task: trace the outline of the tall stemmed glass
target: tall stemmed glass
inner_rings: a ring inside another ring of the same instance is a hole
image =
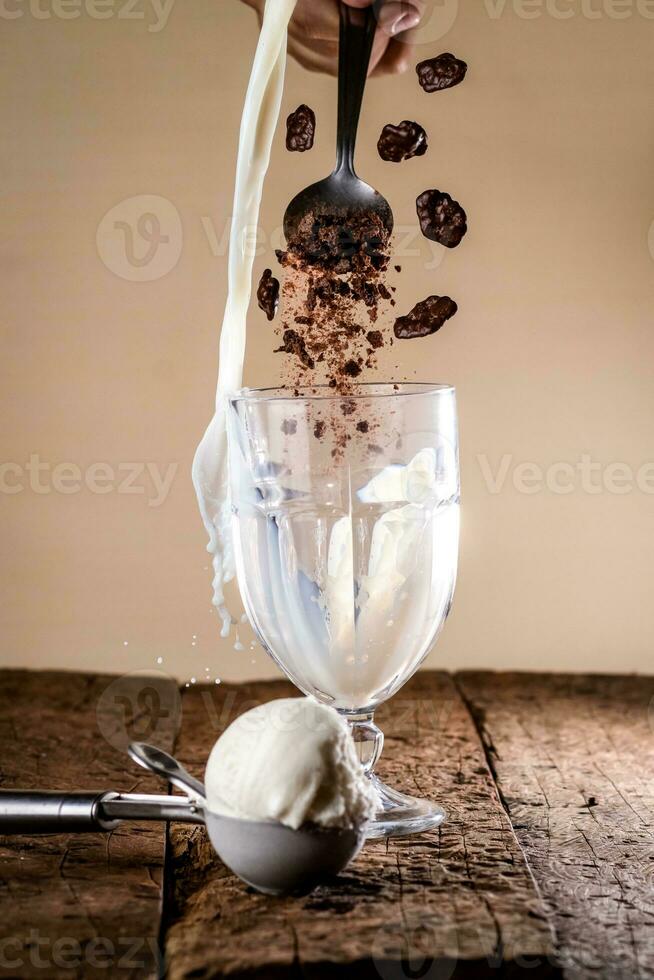
[[[264,647],[299,689],[336,708],[350,721],[363,763],[380,792],[382,807],[368,835],[402,835],[434,828],[445,818],[442,809],[434,803],[409,797],[386,786],[372,773],[384,739],[373,718],[375,708],[398,691],[426,657],[446,619],[454,591],[458,551],[459,501],[458,435],[454,388],[436,384],[361,384],[345,397],[326,387],[307,388],[294,395],[287,389],[244,389],[230,401],[229,448],[236,564],[240,590],[249,619]]]

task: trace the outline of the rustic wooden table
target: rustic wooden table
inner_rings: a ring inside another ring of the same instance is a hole
[[[356,977],[395,980],[406,978],[563,977],[584,980],[654,979],[654,678],[557,675],[420,672],[377,717],[387,736],[379,773],[396,786],[443,802],[450,816],[438,831],[417,838],[368,843],[353,865],[334,882],[303,898],[273,899],[252,892],[235,879],[213,854],[202,827],[126,823],[111,834],[0,838],[0,977],[53,977],[290,978]],[[173,750],[199,776],[213,741],[238,713],[260,701],[296,693],[287,682],[192,687],[181,691],[164,675],[123,677],[0,671],[0,782],[4,787],[164,791],[159,783],[133,766],[123,752],[129,738],[144,738]]]

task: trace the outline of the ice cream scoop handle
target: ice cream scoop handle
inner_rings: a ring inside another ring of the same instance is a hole
[[[120,821],[106,817],[102,808],[103,801],[115,798],[117,794],[110,792],[71,792],[19,790],[0,790],[0,834],[24,834],[31,835],[78,832],[106,832],[115,829]]]

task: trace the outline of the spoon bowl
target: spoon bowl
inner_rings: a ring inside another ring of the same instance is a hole
[[[358,177],[354,169],[354,155],[357,129],[376,25],[373,6],[363,9],[356,9],[340,3],[337,152],[335,169],[330,176],[307,187],[291,200],[284,217],[284,231],[288,244],[303,240],[301,225],[305,219],[338,228],[345,243],[357,238],[357,228],[362,220],[372,225],[375,217],[379,218],[389,237],[393,228],[393,215],[389,204],[379,192]]]
[[[214,849],[225,865],[244,881],[260,892],[271,895],[306,894],[322,883],[338,874],[357,855],[364,842],[365,834],[354,829],[328,828],[306,825],[295,830],[280,823],[253,821],[233,818],[205,810],[206,827]]]
[[[333,224],[343,230],[343,237],[348,238],[348,229],[355,229],[362,216],[370,220],[376,215],[390,236],[393,228],[393,215],[390,206],[382,194],[345,168],[309,186],[296,195],[289,204],[284,217],[284,231],[287,241],[292,242],[302,237],[300,227],[304,219],[311,215],[316,220]]]

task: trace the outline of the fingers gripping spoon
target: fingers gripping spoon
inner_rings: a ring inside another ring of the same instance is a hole
[[[327,216],[344,231],[344,240],[353,219],[364,214],[377,214],[390,235],[393,227],[393,215],[389,204],[379,192],[358,177],[354,168],[354,153],[360,112],[376,26],[375,14],[372,6],[362,10],[340,4],[340,34],[339,57],[337,151],[335,169],[330,176],[304,189],[289,204],[284,217],[284,231],[288,243],[297,239],[300,225],[304,218],[310,215]]]

